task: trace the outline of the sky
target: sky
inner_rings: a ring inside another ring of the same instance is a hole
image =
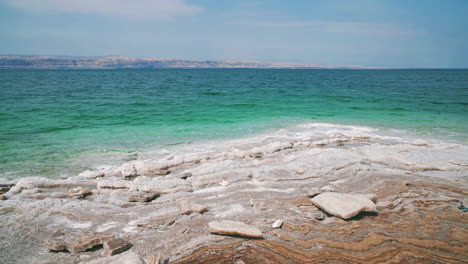
[[[329,66],[406,67],[449,68],[468,68],[468,0],[244,0],[36,0],[0,0],[0,54],[91,56],[104,56],[111,55],[209,60],[222,59],[304,63]]]

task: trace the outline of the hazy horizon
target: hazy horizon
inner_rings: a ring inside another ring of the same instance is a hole
[[[210,0],[142,0],[132,3],[120,0],[82,1],[61,0],[49,0],[39,3],[32,0],[0,0],[0,54],[52,56],[69,56],[88,57],[113,55],[117,56],[170,58],[192,60],[240,60],[315,64],[329,66],[346,66],[416,68],[468,68],[468,35],[465,30],[468,26],[468,20],[464,15],[468,10],[468,2],[459,0],[441,1],[408,1],[365,0],[295,1],[286,5],[279,0],[238,1],[222,2]]]

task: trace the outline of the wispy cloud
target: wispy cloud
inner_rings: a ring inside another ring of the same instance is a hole
[[[197,14],[203,10],[201,7],[187,4],[184,0],[136,0],[132,1],[128,0],[0,0],[8,4],[13,7],[34,11],[51,11],[73,13],[80,13],[119,16],[135,19],[168,20],[183,16],[188,16]]]
[[[364,33],[388,35],[403,35],[414,34],[415,30],[411,26],[407,25],[394,24],[374,23],[350,22],[326,21],[317,20],[301,21],[285,21],[281,22],[271,21],[255,21],[246,20],[242,21],[233,21],[228,23],[230,24],[262,27],[281,28],[307,28],[316,31],[338,33]]]

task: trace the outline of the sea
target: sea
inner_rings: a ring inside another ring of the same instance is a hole
[[[400,136],[454,142],[461,144],[468,144],[468,70],[358,70],[336,69],[128,69],[106,70],[32,70],[1,69],[0,74],[0,178],[13,179],[35,176],[51,178],[64,178],[76,175],[82,171],[103,166],[114,166],[150,153],[169,152],[178,146],[195,147],[207,142],[215,142],[222,145],[225,140],[239,139],[286,130],[305,124],[330,124],[375,129],[385,133],[396,133]]]

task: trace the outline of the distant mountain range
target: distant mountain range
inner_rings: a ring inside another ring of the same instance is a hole
[[[336,67],[330,67],[318,65],[294,63],[281,63],[253,61],[227,60],[194,60],[174,59],[143,57],[109,56],[97,57],[52,56],[13,55],[0,55],[0,69],[94,69],[146,69],[169,68],[268,68],[272,69],[277,68],[295,69],[302,68],[313,69],[336,68],[344,68],[353,69],[364,68],[358,66]]]

